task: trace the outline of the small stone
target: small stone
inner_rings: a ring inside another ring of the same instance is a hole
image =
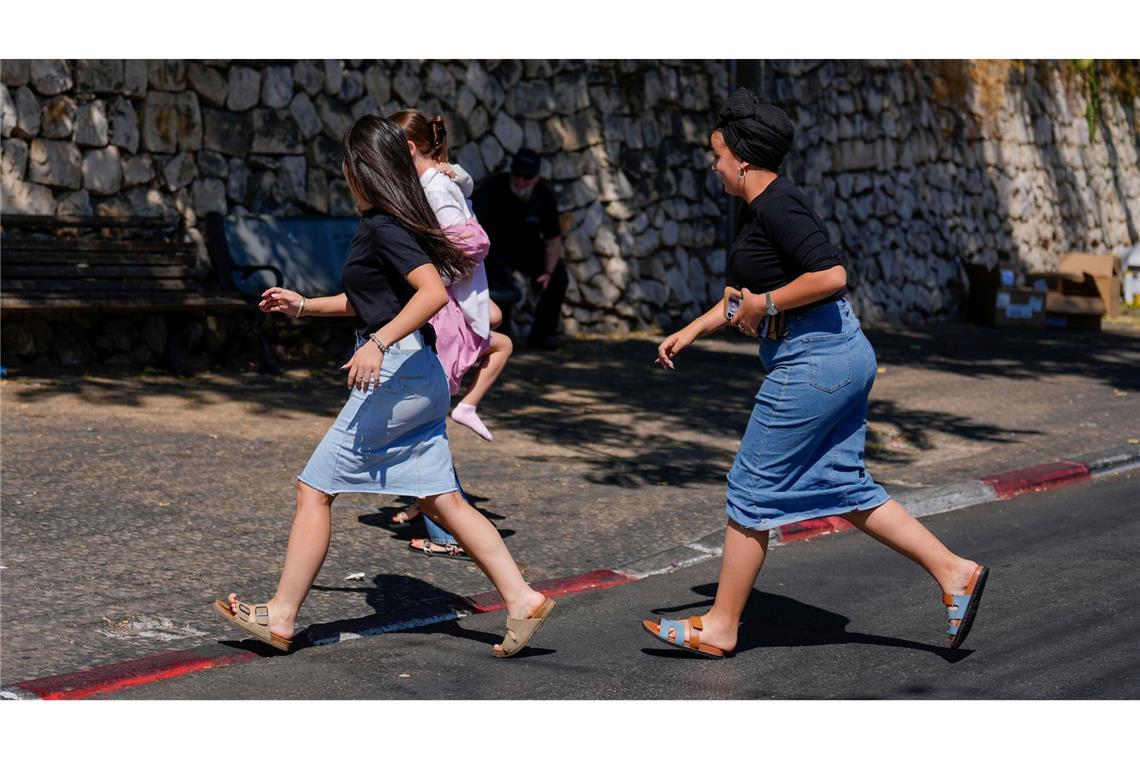
[[[30,65],[30,81],[33,88],[42,95],[56,95],[68,90],[73,86],[73,82],[67,60],[31,60]]]
[[[387,71],[379,65],[372,65],[364,73],[363,83],[366,91],[376,103],[385,103],[391,98],[391,82]]]
[[[306,193],[306,162],[304,156],[288,156],[281,159],[278,174],[278,179],[285,193],[286,198],[293,200],[303,201]]]
[[[533,80],[526,82],[521,82],[511,90],[507,97],[506,106],[516,116],[534,119],[544,119],[554,114],[555,108],[554,96],[549,83],[543,80]]]
[[[90,196],[85,189],[61,195],[57,203],[56,213],[65,216],[93,216],[93,209]]]
[[[82,154],[77,146],[72,142],[36,139],[31,142],[29,150],[28,179],[35,183],[74,190],[80,189],[83,180],[82,167]]]
[[[162,174],[168,189],[175,190],[189,185],[198,175],[197,169],[192,156],[188,153],[180,153],[164,163],[160,162]]]
[[[239,114],[219,109],[203,108],[203,147],[229,156],[245,157],[249,153],[252,140],[249,114]]]
[[[15,92],[13,97],[16,113],[15,125],[11,132],[12,136],[27,139],[35,137],[40,133],[42,121],[41,116],[41,106],[29,87],[20,87]]]
[[[0,202],[5,212],[11,212],[36,215],[52,215],[56,213],[56,202],[50,189],[44,186],[24,181],[5,173],[0,178]]]
[[[314,95],[321,90],[323,83],[323,76],[319,67],[310,60],[301,60],[293,64],[293,83],[309,95]]]
[[[15,101],[11,93],[6,85],[0,85],[0,129],[4,138],[10,137],[15,129],[19,117]]]
[[[235,66],[230,69],[226,107],[231,111],[244,111],[256,106],[260,98],[260,75],[258,71],[249,67]]]
[[[191,92],[170,93],[166,92],[151,92],[147,95],[142,112],[142,143],[146,150],[162,153],[170,153],[180,150],[197,150],[202,147],[203,133],[202,117],[196,96]]]
[[[310,165],[322,168],[335,176],[340,176],[343,156],[340,143],[323,136],[319,135],[306,145],[305,154]]]
[[[273,155],[284,154],[301,154],[303,150],[301,134],[295,120],[287,110],[275,110],[259,108],[252,111],[252,121],[253,139],[251,152]]]
[[[226,158],[219,153],[206,150],[197,153],[197,163],[199,170],[203,176],[209,177],[224,178],[228,175],[228,163]]]
[[[225,183],[221,179],[209,178],[202,178],[194,181],[191,191],[193,199],[194,212],[200,217],[204,217],[207,213],[214,212],[225,214],[227,210],[226,193]]]
[[[0,80],[3,84],[13,88],[26,85],[30,80],[30,60],[6,59],[0,67]]]
[[[350,71],[345,71],[339,93],[339,97],[343,100],[350,103],[360,98],[364,94],[363,74],[358,71]]]
[[[122,180],[125,187],[149,183],[155,176],[153,161],[149,155],[139,155],[126,158],[122,163]]]
[[[413,72],[410,66],[406,64],[401,66],[393,81],[393,88],[398,98],[408,106],[414,106],[418,103],[422,89],[421,80],[417,73]]]
[[[522,129],[517,122],[504,112],[500,112],[496,118],[493,132],[503,147],[509,155],[514,155],[522,146],[524,134]]]
[[[13,138],[4,140],[2,146],[2,172],[4,176],[9,176],[22,180],[26,174],[28,155],[28,146],[25,141]]]
[[[344,71],[344,66],[342,60],[330,60],[322,61],[324,76],[324,90],[327,95],[335,95],[339,94],[343,83]]]
[[[129,97],[141,97],[146,94],[148,87],[148,69],[146,60],[124,60],[124,81],[123,94]]]
[[[340,141],[353,123],[352,117],[348,108],[342,103],[325,95],[319,95],[316,101],[316,108],[323,127],[323,134],[331,140]]]
[[[110,143],[134,153],[138,151],[140,140],[140,135],[137,116],[134,108],[129,101],[124,98],[120,97],[111,102],[108,115],[110,132]]]
[[[494,172],[498,171],[503,163],[504,155],[503,149],[499,142],[492,136],[486,136],[479,144],[481,156],[485,165],[489,171]]]
[[[305,188],[304,205],[320,214],[327,214],[329,207],[329,189],[327,177],[322,170],[307,171]]]
[[[439,99],[444,102],[450,103],[454,100],[456,92],[456,82],[444,66],[436,62],[431,64],[427,80],[427,91],[431,96]]]
[[[124,86],[124,68],[122,59],[75,60],[75,91],[79,93],[118,93],[122,91]]]
[[[101,196],[113,195],[120,190],[122,181],[121,163],[118,149],[113,146],[88,151],[84,154],[82,164],[83,188],[93,194]]]
[[[45,101],[41,109],[41,127],[40,134],[44,137],[58,139],[71,137],[75,127],[77,108],[74,100],[66,95],[60,95]]]
[[[154,60],[148,61],[147,70],[147,76],[149,87],[154,90],[177,92],[185,90],[187,75],[187,62],[180,59],[172,60]]]
[[[190,87],[207,103],[212,106],[221,107],[226,103],[229,89],[228,80],[217,69],[194,62],[189,64],[187,72],[187,80]]]
[[[376,103],[370,95],[365,95],[354,103],[351,108],[352,117],[354,122],[362,117],[366,115],[380,115],[380,110]]]
[[[293,76],[292,69],[287,66],[270,66],[265,69],[262,76],[261,89],[261,104],[269,108],[283,108],[289,104],[293,93]]]
[[[75,138],[76,143],[83,146],[103,147],[109,144],[109,125],[105,101],[96,100],[82,105],[78,108],[75,124]]]
[[[226,192],[228,198],[238,203],[245,203],[248,189],[249,171],[246,162],[236,157],[229,160],[229,171],[226,184]]]
[[[322,123],[316,109],[308,95],[303,92],[297,94],[289,105],[289,110],[297,124],[303,138],[308,139],[319,133],[322,128]]]

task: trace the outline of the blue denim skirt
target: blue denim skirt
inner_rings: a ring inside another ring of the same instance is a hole
[[[865,470],[864,459],[868,399],[877,371],[875,355],[846,299],[824,304],[787,318],[786,331],[780,340],[761,338],[760,357],[767,374],[756,397],[755,405],[729,476],[725,511],[736,524],[756,530],[767,530],[784,524],[878,507],[890,498]]]
[[[457,487],[446,431],[446,418],[450,403],[448,381],[439,360],[431,349],[426,347],[416,332],[394,345],[382,362],[380,382],[363,391],[354,387],[347,402],[298,477],[300,481],[324,493],[361,492],[423,497],[456,491]],[[357,348],[364,342],[358,337]]]

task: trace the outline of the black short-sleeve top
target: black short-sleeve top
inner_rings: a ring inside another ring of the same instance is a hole
[[[415,290],[406,280],[407,274],[424,264],[432,263],[412,233],[391,216],[376,208],[364,211],[359,228],[351,241],[349,252],[342,269],[342,283],[346,296],[356,315],[354,327],[358,330],[372,333],[394,318],[414,294]]]
[[[805,273],[822,271],[843,263],[839,252],[829,239],[826,229],[812,210],[805,196],[789,179],[779,176],[744,209],[738,234],[729,249],[727,265],[729,284],[738,289],[746,288],[754,293],[763,293],[783,286]],[[845,289],[838,292],[836,296],[846,293]]]

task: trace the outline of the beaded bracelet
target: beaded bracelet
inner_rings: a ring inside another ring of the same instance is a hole
[[[378,337],[378,333],[373,333],[370,338],[378,347],[382,354],[387,354],[391,350],[390,346],[384,344]]]

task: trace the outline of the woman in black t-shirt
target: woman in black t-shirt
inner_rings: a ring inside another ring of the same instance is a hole
[[[729,251],[727,283],[743,293],[739,308],[729,321],[721,302],[660,344],[657,363],[674,370],[674,358],[695,340],[731,324],[750,336],[760,336],[759,354],[767,372],[728,479],[723,560],[714,604],[706,614],[682,620],[645,620],[642,627],[659,640],[716,659],[735,651],[741,614],[765,557],[770,529],[804,520],[842,516],[856,527],[920,564],[941,586],[949,622],[949,647],[959,647],[970,630],[989,570],[950,551],[870,477],[864,466],[867,401],[876,373],[875,355],[845,297],[847,277],[840,257],[801,191],[777,172],[795,132],[785,113],[741,88],[731,96],[710,139],[715,156],[712,166],[728,193],[747,203],[741,228]]]
[[[404,134],[391,120],[365,115],[343,137],[344,162],[342,169],[363,218],[342,270],[343,294],[309,299],[283,288],[267,289],[260,304],[262,311],[295,316],[354,316],[357,350],[344,367],[351,396],[297,479],[297,507],[282,573],[274,597],[264,604],[244,604],[233,594],[214,605],[227,620],[283,651],[291,648],[296,616],[325,558],[331,534],[331,507],[336,495],[347,491],[414,496],[421,511],[446,527],[487,575],[507,604],[507,637],[493,649],[496,656],[512,656],[524,646],[552,609],[554,602],[528,586],[495,527],[461,497],[453,470],[445,428],[450,399],[445,371],[420,331],[449,298],[440,274],[459,279],[470,275],[472,266],[439,227],[415,171]]]

